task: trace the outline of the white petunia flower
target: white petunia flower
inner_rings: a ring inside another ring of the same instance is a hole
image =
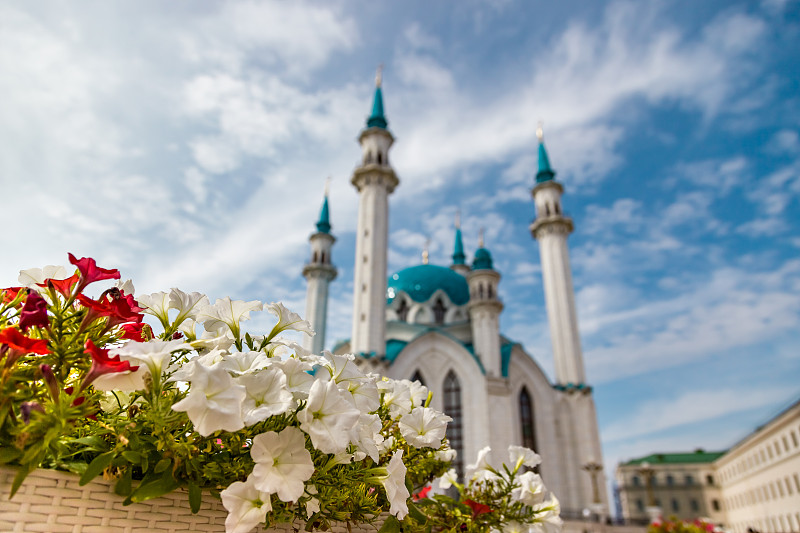
[[[534,468],[542,462],[541,457],[532,450],[522,446],[511,445],[508,449],[510,461],[509,465],[512,469],[512,471],[516,471],[523,465]]]
[[[178,314],[175,320],[175,324],[180,324],[188,318],[195,319],[199,310],[211,304],[207,296],[197,292],[193,292],[188,294],[176,288],[172,288],[169,294],[169,308],[178,310]]]
[[[410,397],[413,407],[423,407],[428,397],[429,392],[428,388],[421,384],[418,380],[414,381],[403,379],[401,382],[409,388]]]
[[[65,267],[58,265],[48,265],[43,268],[33,268],[20,271],[18,279],[20,285],[30,288],[40,289],[36,284],[43,284],[46,279],[51,279],[60,280],[65,279],[69,276]]]
[[[512,498],[529,506],[534,506],[543,502],[545,493],[545,487],[540,476],[534,472],[528,471],[518,477],[517,479],[520,485],[512,490]]]
[[[116,287],[119,290],[126,295],[134,295],[135,289],[133,283],[131,279],[128,279],[124,281],[120,280],[115,280],[112,287]]]
[[[228,350],[235,342],[229,329],[224,329],[216,332],[212,331],[206,331],[199,337],[189,343],[198,351],[207,350]],[[191,320],[186,320],[184,324],[188,323]]]
[[[207,436],[216,431],[221,430],[232,432],[242,429],[244,425],[241,410],[241,405],[245,398],[246,391],[244,386],[236,383],[226,370],[218,366],[209,368],[199,364],[194,364],[189,394],[182,400],[173,405],[172,409],[176,411],[185,411],[200,435]]]
[[[391,417],[396,418],[411,412],[412,408],[412,402],[408,385],[400,381],[384,378],[384,380],[378,383],[378,387],[384,391],[383,404],[388,407]]]
[[[491,467],[490,461],[491,455],[491,448],[487,446],[479,451],[476,462],[467,466],[466,471],[466,477],[470,479],[483,480],[492,480],[498,476],[489,470]]]
[[[251,475],[246,482],[234,482],[220,493],[223,505],[228,512],[225,523],[226,533],[248,533],[260,523],[265,522],[266,514],[272,510],[271,499],[271,494],[257,489]]]
[[[274,302],[266,305],[266,310],[278,317],[279,321],[270,332],[269,337],[271,338],[283,331],[288,330],[293,330],[303,332],[313,337],[315,333],[308,321],[302,319],[300,315],[289,310],[281,302]]]
[[[325,453],[339,453],[345,450],[349,442],[349,433],[352,425],[356,423],[361,414],[346,398],[333,381],[326,381],[316,380],[309,391],[308,401],[305,408],[297,413],[297,419],[300,423],[300,428],[310,436],[314,447]]]
[[[243,375],[237,379],[238,383],[246,387],[246,396],[242,408],[244,423],[249,426],[265,420],[271,416],[283,413],[293,408],[295,404],[293,396],[286,386],[286,376],[279,368],[269,368],[256,373]]]
[[[305,436],[298,428],[289,426],[279,433],[272,431],[258,435],[254,438],[250,453],[255,465],[251,475],[254,479],[255,485],[258,489],[270,493],[277,493],[281,500],[287,502],[295,502],[304,494],[304,482],[310,478],[315,469],[311,456],[305,446]]]
[[[252,301],[248,302],[236,300],[232,300],[228,297],[221,299],[217,299],[213,305],[207,305],[197,310],[197,314],[196,321],[203,323],[204,329],[208,332],[216,332],[217,336],[221,335],[226,328],[229,329],[235,339],[238,339],[240,334],[240,322],[244,320],[249,320],[249,314],[253,311],[259,311],[263,309],[263,304],[259,301]]]
[[[439,461],[446,462],[450,462],[454,460],[457,456],[456,450],[449,448],[437,451],[434,455],[435,459]]]
[[[354,362],[355,358],[354,354],[335,355],[328,351],[324,351],[323,354],[325,361],[324,366],[330,375],[330,379],[338,383],[343,381],[363,379],[366,375],[358,368]]]
[[[515,521],[509,521],[503,525],[502,533],[530,533],[531,528],[529,525],[525,524]]]
[[[140,306],[144,308],[144,312],[154,316],[166,327],[169,323],[169,318],[168,314],[169,308],[169,297],[168,293],[162,291],[150,294],[140,295],[137,299]]]
[[[439,489],[444,490],[448,489],[454,484],[458,483],[458,475],[455,469],[451,468],[441,476],[438,480],[438,485]]]
[[[92,383],[93,388],[102,391],[112,391],[131,392],[145,389],[144,376],[149,372],[145,366],[139,366],[138,370],[111,373],[98,376]]]
[[[270,364],[270,360],[263,352],[249,351],[247,352],[235,352],[228,355],[220,361],[221,366],[226,369],[234,375],[240,375],[262,369],[266,367]]]
[[[315,382],[314,376],[308,372],[312,370],[312,365],[297,358],[291,357],[284,360],[273,362],[273,366],[280,368],[286,376],[287,386],[290,392],[298,399],[306,399],[313,383]]]
[[[408,443],[417,448],[429,447],[438,448],[445,435],[447,424],[452,418],[436,411],[430,408],[416,407],[409,413],[401,417],[398,424],[399,430]]]
[[[561,533],[563,522],[560,516],[560,504],[556,497],[551,493],[548,500],[536,506],[533,506],[533,511],[537,514],[536,521],[532,526],[531,531],[537,533]]]
[[[309,519],[315,513],[320,512],[320,504],[319,500],[314,496],[318,494],[318,492],[315,485],[311,484],[306,487],[306,493],[312,496],[305,504],[307,519]]]
[[[380,418],[377,414],[368,414],[362,413],[359,418],[359,422],[353,426],[350,432],[350,440],[362,454],[370,456],[374,462],[378,463],[381,450],[380,447],[384,440],[384,436],[380,433],[382,426],[382,422]]]
[[[396,450],[394,453],[387,466],[388,475],[382,479],[382,483],[385,489],[390,505],[390,513],[394,515],[401,521],[408,513],[407,501],[410,495],[405,483],[406,467],[402,460],[403,450]]]
[[[112,349],[111,355],[119,355],[122,360],[130,361],[131,363],[145,365],[152,376],[160,376],[164,369],[169,363],[173,352],[180,350],[192,350],[191,346],[181,340],[162,341],[155,339],[145,342],[140,342],[130,341],[121,347]]]

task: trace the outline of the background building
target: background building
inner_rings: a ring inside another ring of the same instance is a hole
[[[665,517],[672,515],[689,519],[704,517],[737,533],[747,533],[749,529],[765,533],[800,532],[800,399],[742,439],[727,452],[709,453],[700,451],[693,453],[655,454],[632,460],[618,466],[616,474],[623,517],[629,519],[647,519],[646,507],[654,501]],[[651,482],[648,488],[648,474]]]
[[[720,489],[713,462],[725,453],[698,451],[691,453],[654,454],[628,461],[617,468],[616,477],[624,519],[648,521],[647,507],[655,506],[660,508],[663,516],[675,516],[681,519],[694,519],[700,517],[707,517],[715,523],[722,523],[724,516],[721,500]]]
[[[562,186],[554,178],[540,128],[538,149],[539,165],[533,194],[536,217],[529,230],[539,242],[547,310],[554,350],[556,382],[552,384],[535,360],[518,343],[500,333],[499,318],[504,308],[498,289],[502,276],[494,267],[492,255],[482,239],[470,264],[464,254],[461,231],[456,222],[451,265],[431,265],[425,252],[421,263],[387,276],[389,196],[401,182],[390,164],[389,151],[394,141],[385,116],[381,83],[379,74],[370,116],[358,139],[363,153],[350,181],[360,194],[356,237],[352,337],[334,346],[335,353],[356,353],[359,363],[386,376],[420,381],[433,392],[433,405],[453,418],[446,435],[458,455],[455,466],[462,472],[484,446],[491,446],[496,462],[504,461],[509,444],[525,445],[537,451],[545,459],[539,470],[548,488],[560,499],[564,517],[583,517],[585,508],[601,516],[607,511],[601,447],[592,390],[586,379],[575,308],[567,240],[574,222],[561,209]],[[324,319],[319,318],[327,303],[327,282],[309,282],[306,315],[315,319],[314,326],[324,335]],[[312,263],[322,262],[319,242],[325,242],[328,259],[332,242],[326,202],[323,207],[325,226],[312,236]],[[326,265],[324,280],[332,279],[335,271]]]

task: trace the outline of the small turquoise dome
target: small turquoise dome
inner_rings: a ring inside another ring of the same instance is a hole
[[[493,265],[492,258],[490,252],[485,248],[481,247],[476,250],[474,258],[472,267],[474,270],[485,269],[492,269]]]
[[[391,303],[400,291],[404,292],[413,300],[417,302],[426,302],[439,289],[443,290],[455,305],[463,305],[469,302],[469,288],[465,277],[446,267],[428,264],[424,264],[407,268],[389,276],[387,286],[387,303]]]

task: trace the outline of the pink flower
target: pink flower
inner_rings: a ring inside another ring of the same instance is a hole
[[[77,259],[73,254],[68,253],[70,263],[76,266],[80,273],[80,281],[76,292],[81,293],[84,288],[89,284],[98,281],[110,279],[120,279],[120,272],[116,269],[106,269],[97,267],[96,262],[93,258],[85,258]]]
[[[36,292],[29,289],[26,301],[20,313],[20,318],[19,325],[24,333],[31,327],[36,326],[44,328],[49,327],[49,321],[47,313],[47,302]]]

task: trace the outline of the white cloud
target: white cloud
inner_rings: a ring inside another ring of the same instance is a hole
[[[610,424],[603,429],[602,436],[605,442],[612,442],[645,436],[699,422],[706,422],[727,415],[751,409],[770,406],[782,402],[797,391],[794,387],[780,387],[772,386],[761,388],[744,385],[736,389],[718,390],[688,391],[671,398],[659,398],[641,403],[625,420]]]

